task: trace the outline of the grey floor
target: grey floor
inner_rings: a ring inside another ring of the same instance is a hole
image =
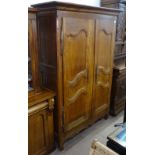
[[[73,138],[64,143],[64,149],[65,150],[61,151],[57,149],[49,155],[88,155],[89,153],[90,146],[93,139],[97,139],[104,144],[106,144],[107,139],[107,135],[109,134],[115,129],[114,124],[119,123],[123,121],[123,112],[122,112],[115,117],[109,116],[110,117],[106,120],[103,119],[97,122],[90,127],[86,129],[77,135]]]

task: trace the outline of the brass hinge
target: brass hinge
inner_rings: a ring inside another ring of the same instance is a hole
[[[89,70],[87,68],[87,74],[86,72],[87,80],[88,82],[89,78]]]
[[[61,18],[61,28],[60,32],[61,30],[60,34],[61,32],[60,37],[60,47],[61,49],[60,48],[61,52],[60,50],[61,54],[62,55],[63,55],[64,49],[64,38],[63,25],[63,18]]]
[[[98,72],[98,65],[96,65],[95,68],[95,83],[97,84]]]
[[[62,107],[62,129],[64,132],[64,107]]]

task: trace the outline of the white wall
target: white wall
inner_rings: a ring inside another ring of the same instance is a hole
[[[99,6],[100,4],[100,0],[56,0],[55,1],[68,2],[80,4],[88,5],[95,6]],[[28,6],[32,5],[33,4],[45,2],[52,1],[54,1],[54,0],[28,0],[27,2]]]

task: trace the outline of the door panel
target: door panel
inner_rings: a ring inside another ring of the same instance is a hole
[[[41,114],[41,115],[30,117],[29,118],[29,138],[28,136],[29,142],[29,154],[31,155],[39,152],[39,153],[46,148],[47,143],[46,138],[44,134],[44,132],[46,132],[44,128],[45,127],[44,120],[45,119],[44,116],[45,118],[44,114]]]
[[[28,150],[28,155],[44,155],[51,151],[54,147],[54,137],[53,116],[53,112],[48,110],[50,110],[54,107],[52,107],[53,103],[49,103],[49,107],[47,109],[48,103],[46,102],[41,102],[41,103],[34,105],[36,106],[29,107],[28,112]],[[37,96],[34,97],[37,98]],[[49,100],[51,100],[50,98]]]
[[[63,32],[63,42],[61,46],[63,45],[63,78],[64,100],[64,131],[68,131],[78,126],[87,121],[88,121],[90,114],[91,107],[92,85],[93,79],[92,81],[93,73],[92,59],[93,53],[93,41],[94,21],[92,20],[79,18],[65,17],[63,18],[62,19],[62,29],[61,36]]]
[[[115,32],[115,22],[114,17],[107,16],[103,16],[103,18],[101,19],[96,20],[96,29],[95,48],[95,60],[94,71],[95,69],[94,76],[94,84],[93,91],[94,89],[93,108],[94,114],[95,116],[99,114],[99,115],[103,113],[109,107],[109,103],[111,87],[112,68],[113,62],[113,56]]]

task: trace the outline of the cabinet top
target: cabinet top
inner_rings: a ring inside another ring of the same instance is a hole
[[[57,10],[72,11],[82,12],[97,13],[106,13],[110,14],[117,15],[122,11],[124,10],[109,8],[103,7],[99,7],[84,5],[72,3],[68,3],[53,1],[51,2],[40,3],[32,5],[31,5],[32,7],[37,8],[41,11],[53,10]]]
[[[54,91],[45,89],[43,90],[42,90],[39,92],[31,96],[28,96],[28,107],[30,107],[38,103],[40,103],[49,99],[55,97],[56,93]]]

